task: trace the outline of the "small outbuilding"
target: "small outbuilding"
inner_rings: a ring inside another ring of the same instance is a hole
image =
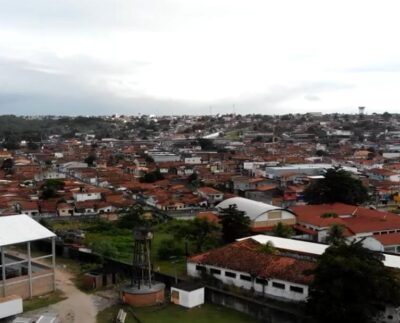
[[[182,282],[171,287],[171,302],[177,305],[180,305],[187,308],[192,308],[204,304],[205,294],[204,286],[200,283],[188,282]]]

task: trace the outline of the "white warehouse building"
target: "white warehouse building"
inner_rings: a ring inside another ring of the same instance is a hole
[[[287,225],[292,225],[296,224],[296,218],[294,214],[289,210],[261,202],[252,200],[246,198],[238,197],[234,197],[225,200],[218,204],[217,207],[218,209],[227,208],[231,205],[236,205],[237,209],[244,212],[246,216],[250,218],[251,222],[251,230],[260,232],[271,230],[274,226],[280,222]]]

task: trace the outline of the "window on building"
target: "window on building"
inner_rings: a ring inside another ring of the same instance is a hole
[[[256,283],[263,285],[268,285],[268,281],[266,279],[256,278]]]
[[[206,267],[198,265],[196,265],[196,270],[199,271],[205,272],[206,271]]]
[[[211,274],[215,274],[220,275],[221,274],[221,270],[212,268],[211,267],[210,272]]]
[[[272,282],[272,286],[276,288],[283,289],[285,289],[285,284],[276,282]]]
[[[240,279],[243,280],[247,281],[251,281],[251,277],[246,275],[240,275]]]
[[[231,272],[227,271],[225,271],[225,276],[228,277],[232,278],[236,278],[236,273]]]
[[[303,294],[304,293],[304,289],[302,287],[294,286],[290,286],[290,291]]]

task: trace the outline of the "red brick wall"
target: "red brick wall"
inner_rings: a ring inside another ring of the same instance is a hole
[[[142,294],[130,294],[126,292],[123,291],[121,297],[123,302],[126,304],[133,306],[148,306],[157,304],[162,303],[164,302],[165,296],[164,289],[154,293]]]

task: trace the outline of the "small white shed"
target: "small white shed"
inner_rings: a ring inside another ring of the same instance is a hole
[[[12,295],[13,296],[4,297],[0,298],[0,319],[6,318],[12,316],[19,314],[23,312],[23,305],[22,298],[18,296]]]
[[[171,302],[175,304],[180,305],[187,308],[192,308],[204,304],[205,294],[204,287],[202,284],[190,282],[182,282],[171,287]]]

